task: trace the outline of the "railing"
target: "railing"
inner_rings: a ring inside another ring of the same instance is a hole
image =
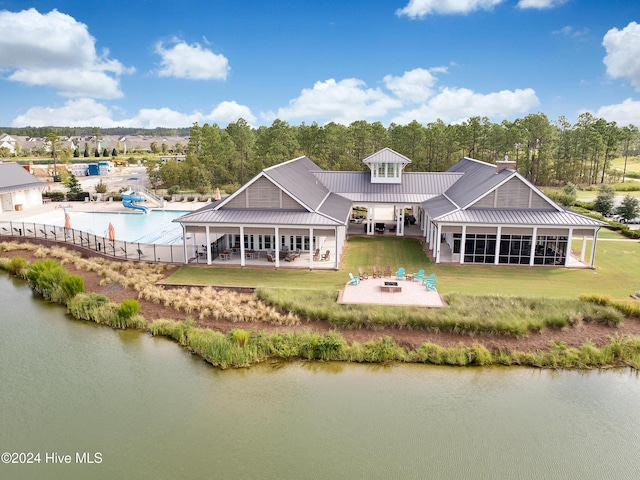
[[[57,242],[62,245],[71,244],[95,251],[106,256],[130,260],[138,260],[150,262],[179,263],[185,263],[184,249],[182,244],[149,244],[116,240],[112,242],[106,237],[93,234],[74,229],[66,229],[62,227],[28,222],[14,222],[0,222],[0,238],[6,236],[41,239]],[[187,245],[187,255],[191,258],[197,258],[197,247],[193,245]]]
[[[146,199],[150,199],[153,203],[156,203],[161,208],[164,204],[164,199],[158,196],[150,190],[148,188],[144,187],[142,190],[143,194],[144,194]]]

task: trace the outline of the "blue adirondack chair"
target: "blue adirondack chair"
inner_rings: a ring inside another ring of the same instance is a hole
[[[435,280],[435,274],[431,273],[428,277],[422,279],[422,281],[425,285],[429,282],[433,282],[431,281]]]
[[[437,291],[436,286],[437,282],[437,278],[436,280],[435,277],[433,279],[429,279],[425,280],[425,282],[426,290],[433,291]]]
[[[359,276],[355,276],[351,273],[349,273],[350,280],[348,283],[348,285],[358,285],[360,282],[360,278]]]
[[[396,273],[396,275],[395,273],[396,279],[403,280],[404,280],[405,276],[405,269],[404,267],[400,267]]]
[[[413,280],[415,281],[422,282],[424,279],[424,275],[425,271],[422,269],[415,273],[413,275]]]

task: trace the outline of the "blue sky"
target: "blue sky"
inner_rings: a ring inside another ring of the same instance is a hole
[[[186,127],[194,122],[226,125],[242,117],[254,126],[270,125],[276,117],[293,125],[335,121],[347,125],[356,120],[406,124],[415,119],[424,124],[440,119],[447,123],[460,122],[471,116],[488,116],[494,123],[543,111],[552,121],[562,115],[573,123],[584,110],[622,125],[640,125],[640,3],[636,0],[346,0],[339,2],[292,0],[104,0],[99,2],[0,0],[0,93],[2,100],[0,126]]]

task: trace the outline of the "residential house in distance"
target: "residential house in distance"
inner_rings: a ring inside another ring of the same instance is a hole
[[[391,235],[416,237],[424,243],[435,263],[586,267],[594,267],[598,229],[605,224],[557,205],[515,170],[515,162],[501,161],[494,165],[465,157],[445,172],[404,172],[404,168],[412,160],[386,147],[362,160],[368,171],[360,172],[325,171],[304,156],[265,169],[232,195],[176,219],[184,227],[185,251],[202,246],[208,264],[233,261],[241,266],[264,253],[277,269],[288,256],[286,252],[296,252],[301,258],[295,266],[338,269],[348,235]],[[571,253],[571,244],[578,239],[581,248],[575,255]],[[354,207],[364,218],[354,218]]]
[[[48,185],[29,173],[26,169],[16,163],[6,163],[0,162],[0,212],[28,209],[28,208],[43,204],[42,194]]]

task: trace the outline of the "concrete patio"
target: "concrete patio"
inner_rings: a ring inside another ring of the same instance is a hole
[[[422,282],[407,280],[397,280],[401,288],[401,292],[386,292],[381,290],[381,281],[395,281],[395,277],[379,278],[370,278],[366,279],[362,279],[358,285],[345,285],[344,289],[339,292],[338,303],[345,304],[370,304],[396,306],[415,306],[437,308],[446,306],[441,296],[437,291],[428,291]]]

